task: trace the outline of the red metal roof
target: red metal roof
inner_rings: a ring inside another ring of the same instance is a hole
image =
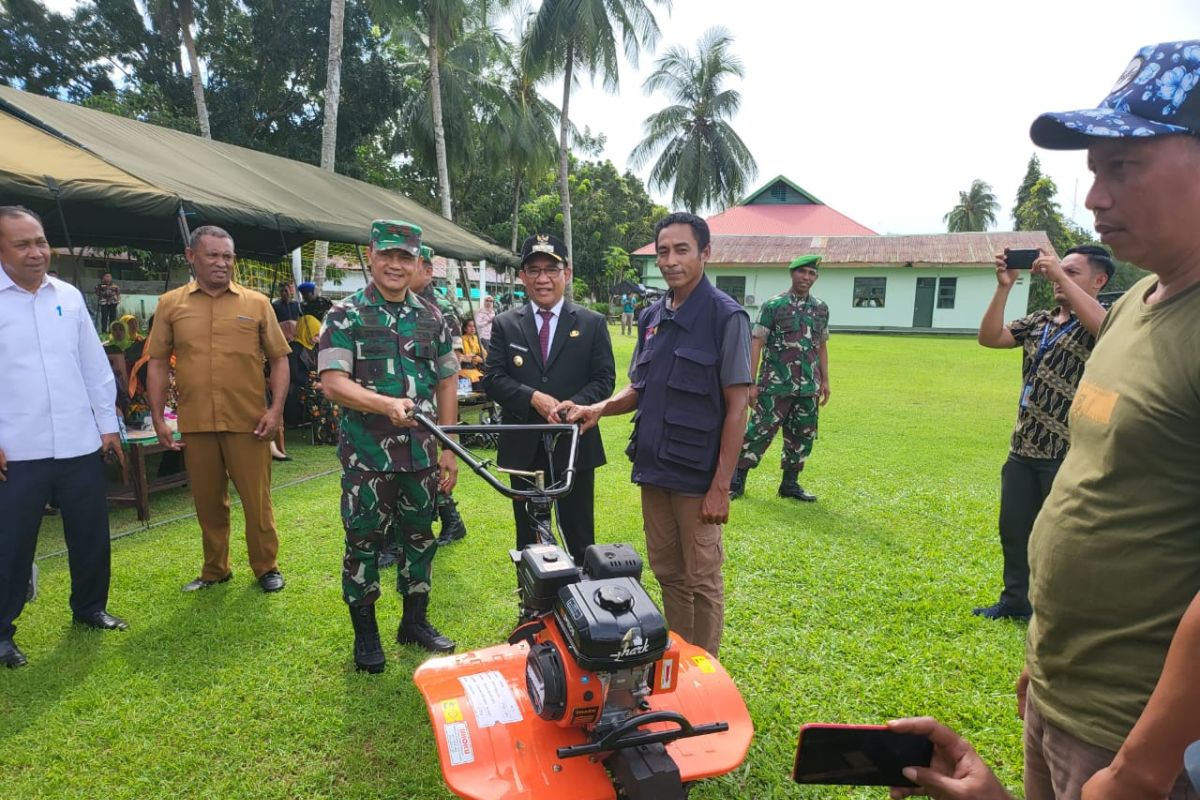
[[[812,204],[756,204],[744,206],[735,206],[707,219],[712,234],[776,236],[780,235],[801,236],[841,236],[874,235],[874,231],[858,223],[828,206]],[[654,255],[653,243],[636,250],[635,255]]]
[[[1039,231],[958,233],[914,235],[824,236],[747,236],[713,235],[710,265],[775,266],[786,264],[798,256],[809,254],[822,255],[822,265],[857,265],[890,266],[944,264],[992,266],[995,253],[1008,248],[1042,248],[1053,250],[1046,233]]]

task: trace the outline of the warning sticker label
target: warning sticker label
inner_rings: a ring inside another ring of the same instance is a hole
[[[474,762],[475,756],[469,731],[466,722],[444,724],[444,732],[448,747],[450,766],[457,766]]]
[[[459,678],[479,727],[487,728],[497,724],[509,724],[522,721],[523,717],[513,692],[502,674],[496,670]]]

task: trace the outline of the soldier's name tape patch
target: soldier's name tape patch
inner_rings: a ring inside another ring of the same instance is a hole
[[[502,673],[498,671],[489,671],[472,675],[460,677],[459,681],[466,693],[467,702],[475,716],[478,727],[487,728],[497,724],[509,724],[522,721],[523,717],[513,692]]]
[[[446,723],[443,728],[448,750],[450,766],[458,766],[475,762],[473,745],[468,727],[465,722]]]

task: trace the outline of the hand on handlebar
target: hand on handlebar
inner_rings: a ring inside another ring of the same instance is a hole
[[[603,404],[594,404],[585,406],[573,405],[567,415],[566,422],[572,424],[579,424],[581,433],[591,428],[596,426],[602,414]]]
[[[532,410],[545,420],[552,422],[558,421],[554,414],[555,410],[561,405],[557,399],[545,393],[541,392],[535,391],[530,401]]]
[[[412,428],[417,427],[417,423],[413,417],[415,409],[415,404],[411,399],[405,398],[396,398],[389,404],[387,414],[391,422],[398,427],[405,427]]]
[[[565,400],[558,403],[553,409],[548,420],[553,423],[564,423],[568,422],[571,411],[577,407],[577,404],[569,400]]]

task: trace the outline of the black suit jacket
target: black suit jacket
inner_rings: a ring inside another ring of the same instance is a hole
[[[561,400],[571,400],[580,405],[596,403],[611,396],[615,383],[614,357],[605,317],[566,300],[563,306],[546,363],[542,363],[535,313],[531,303],[498,315],[494,320],[483,382],[487,396],[502,407],[502,422],[534,424],[547,422],[531,408],[531,398],[536,390]],[[535,434],[508,433],[500,436],[497,461],[502,466],[519,469],[529,468],[542,447],[540,435]],[[595,468],[606,462],[598,426],[582,435],[575,465],[580,468]],[[566,464],[568,437],[561,437],[555,452],[555,467],[561,470]]]

